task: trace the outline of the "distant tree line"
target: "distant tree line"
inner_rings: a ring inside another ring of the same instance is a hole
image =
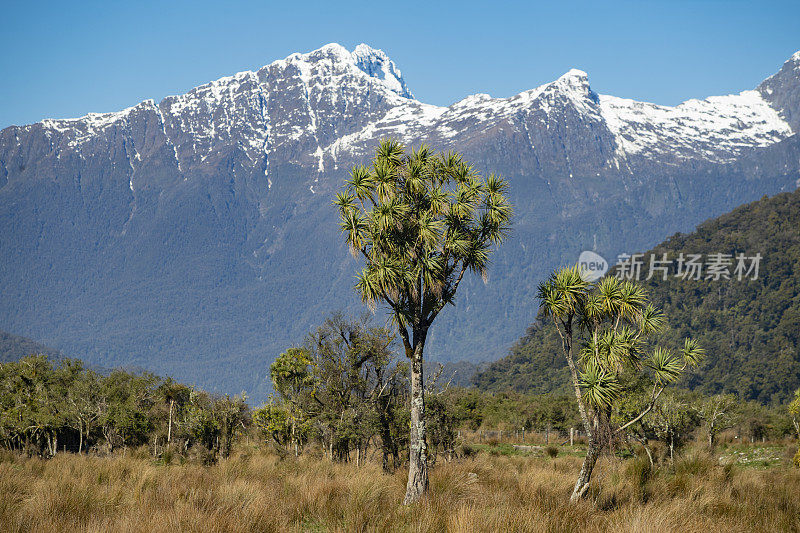
[[[32,355],[18,361],[0,364],[0,445],[32,455],[50,457],[61,451],[83,453],[88,451],[109,453],[119,448],[147,445],[152,447],[156,456],[168,449],[185,454],[200,454],[205,461],[214,461],[219,455],[228,456],[235,438],[249,425],[250,413],[244,397],[215,396],[148,373],[137,374],[116,370],[104,375],[87,368],[79,360],[65,359],[54,362],[42,355]]]

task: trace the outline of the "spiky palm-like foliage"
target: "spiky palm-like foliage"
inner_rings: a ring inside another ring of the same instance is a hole
[[[643,373],[652,383],[652,390],[646,408],[627,422],[606,429],[618,433],[638,422],[651,411],[666,386],[675,381],[686,371],[697,366],[704,352],[694,340],[687,338],[678,352],[654,345],[654,339],[664,326],[663,314],[651,304],[643,287],[630,282],[606,276],[594,283],[586,282],[577,266],[558,270],[539,286],[538,293],[543,314],[553,320],[561,337],[563,349],[571,373],[573,386],[584,427],[590,441],[590,449],[573,493],[573,499],[577,499],[586,491],[594,464],[604,444],[595,430],[601,425],[610,426],[613,413],[626,393],[624,378]]]
[[[388,304],[399,327],[405,329],[429,325],[444,306],[452,302],[464,272],[471,271],[486,276],[491,246],[505,240],[512,211],[506,197],[507,183],[493,174],[485,179],[456,153],[438,154],[424,145],[408,154],[401,143],[384,140],[380,144],[371,167],[359,166],[354,168],[344,190],[338,193],[335,203],[340,213],[341,227],[353,255],[365,259],[366,265],[358,275],[356,287],[364,302],[373,307],[382,302]]]
[[[357,276],[356,289],[364,302],[373,309],[380,304],[386,304],[397,327],[407,356],[411,359],[412,412],[410,472],[406,503],[414,502],[425,492],[427,485],[422,368],[423,351],[428,328],[447,303],[453,303],[458,286],[467,272],[474,272],[486,279],[490,253],[508,234],[512,209],[506,197],[508,184],[498,176],[483,177],[457,153],[438,153],[424,145],[408,153],[401,143],[383,139],[370,166],[355,166],[345,186],[334,202],[339,211],[342,231],[353,255],[364,260],[365,266]]]

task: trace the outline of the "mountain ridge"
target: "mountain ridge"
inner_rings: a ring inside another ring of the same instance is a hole
[[[400,114],[419,123],[420,128],[439,122],[447,129],[438,135],[446,137],[456,135],[443,121],[448,118],[452,121],[459,118],[458,110],[475,104],[504,118],[542,96],[552,97],[552,93],[562,93],[568,96],[576,106],[585,106],[585,99],[600,105],[599,113],[612,130],[621,153],[640,151],[642,147],[625,146],[636,128],[648,119],[647,114],[676,115],[657,118],[662,122],[691,119],[695,115],[701,115],[703,120],[710,122],[708,109],[728,108],[729,116],[721,117],[723,124],[710,124],[723,133],[733,128],[724,121],[751,118],[751,135],[743,135],[740,146],[734,144],[730,148],[739,156],[738,147],[764,146],[786,138],[797,131],[800,104],[796,104],[800,75],[800,51],[791,56],[777,73],[764,80],[757,88],[737,94],[688,100],[676,106],[666,106],[606,95],[598,95],[591,89],[586,72],[572,68],[555,80],[506,98],[494,98],[485,94],[470,95],[449,106],[436,106],[415,100],[399,69],[384,52],[361,43],[351,53],[338,43],[331,43],[306,54],[295,53],[255,70],[247,70],[200,85],[183,94],[166,96],[157,104],[150,98],[122,111],[106,113],[90,113],[82,117],[69,119],[47,119],[33,124],[8,128],[26,128],[39,124],[64,133],[71,124],[86,123],[87,136],[97,132],[96,128],[105,127],[142,107],[151,109],[161,115],[179,113],[189,107],[215,103],[224,98],[224,92],[232,93],[251,83],[263,82],[272,70],[288,71],[308,88],[320,79],[317,72],[333,65],[353,67],[385,90],[384,97],[398,96],[389,103],[402,108],[393,114],[388,110],[375,127],[378,133],[395,134],[404,132],[391,128],[392,122]],[[341,138],[349,134],[339,134],[335,142],[319,145],[310,155],[317,156],[319,165],[324,168],[325,156],[335,160],[342,147]],[[372,132],[362,129],[348,135],[368,136]],[[690,124],[679,132],[684,134],[698,125]],[[225,133],[211,128],[212,134],[223,138]],[[674,141],[660,155],[676,148]],[[264,144],[255,142],[257,148],[265,148]],[[194,145],[204,132],[198,132]],[[784,86],[788,83],[795,85],[787,90]],[[386,121],[381,132],[380,121]],[[455,117],[441,117],[447,114]]]

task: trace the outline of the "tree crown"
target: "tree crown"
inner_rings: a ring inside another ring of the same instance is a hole
[[[379,301],[387,302],[399,326],[427,327],[446,303],[452,303],[457,288],[467,269],[486,277],[491,248],[507,237],[512,209],[506,197],[508,183],[494,174],[485,179],[457,153],[437,153],[424,144],[408,153],[398,141],[382,140],[371,165],[354,167],[343,191],[338,194],[335,203],[339,210],[342,229],[353,256],[365,258],[366,265],[358,275],[356,287],[364,302],[374,308]]]
[[[579,362],[581,366],[580,383],[586,402],[596,409],[606,409],[616,404],[624,390],[623,381],[633,373],[644,373],[653,383],[655,392],[678,379],[687,369],[696,367],[705,353],[694,340],[687,338],[678,352],[653,344],[653,339],[664,327],[664,317],[660,310],[650,303],[645,290],[639,285],[607,276],[592,284],[585,280],[577,266],[556,270],[538,289],[542,313],[555,321],[560,333],[571,337],[574,327],[581,336]]]

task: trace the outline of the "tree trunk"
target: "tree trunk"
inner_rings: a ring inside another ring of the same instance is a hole
[[[576,502],[581,499],[588,489],[592,472],[600,453],[600,446],[596,443],[594,438],[590,437],[586,456],[584,461],[577,481],[570,499],[571,502]]]
[[[654,468],[654,462],[652,454],[649,448],[646,443],[643,446],[645,450],[648,457],[651,468],[651,469]]]
[[[78,453],[80,454],[82,453],[83,441],[83,426],[81,423],[79,433],[79,448]]]
[[[411,365],[411,418],[409,451],[410,455],[408,480],[404,504],[408,505],[416,502],[426,493],[428,486],[428,474],[427,470],[425,414],[423,367],[424,334],[418,339],[415,331],[415,345],[413,351]]]
[[[171,435],[173,415],[174,402],[174,398],[170,400],[169,409],[168,431],[167,440],[168,445],[171,441]]]
[[[670,446],[669,444],[670,450],[670,461],[674,463],[674,436],[671,432],[670,435]]]
[[[571,380],[578,405],[579,412],[589,443],[586,456],[570,500],[571,502],[575,502],[582,498],[589,486],[590,478],[600,452],[600,447],[596,440],[597,433],[591,424],[599,422],[593,413],[594,420],[590,420],[589,413],[586,408],[581,391],[577,368],[573,359],[572,332],[572,316],[564,324],[563,334],[556,323],[557,330],[561,336],[563,350],[566,357],[571,376]]]
[[[387,408],[381,399],[379,406],[379,419],[382,455],[382,468],[385,473],[391,473],[392,469],[389,465],[389,458],[392,452],[393,445],[391,435],[388,418],[386,412]]]
[[[294,454],[296,458],[299,457],[299,450],[298,439],[296,435],[296,430],[295,421],[292,417],[291,428],[291,438],[293,442],[294,448]]]

